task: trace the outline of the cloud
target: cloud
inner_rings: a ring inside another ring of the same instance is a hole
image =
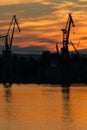
[[[80,37],[79,40],[87,40],[87,36],[83,37]]]
[[[78,0],[81,2],[87,2],[87,0]]]
[[[26,18],[26,19],[31,17],[35,17],[33,18],[37,17],[50,14],[55,10],[51,5],[46,5],[39,3],[32,3],[28,4],[22,4],[8,5],[0,6],[0,12],[3,12],[1,14],[1,18],[5,19],[9,19],[9,17],[8,16],[16,14],[22,17],[22,18]]]
[[[44,46],[40,46],[42,45],[38,46],[32,46],[20,48],[21,47],[14,46],[12,49],[13,53],[20,53],[20,52],[24,54],[24,53],[27,54],[39,54],[48,49]]]
[[[52,48],[56,41],[58,41],[60,44],[62,40],[62,35],[61,28],[65,28],[66,22],[68,17],[68,13],[72,13],[73,18],[75,21],[76,29],[77,27],[79,28],[75,30],[79,32],[74,37],[70,36],[70,37],[73,40],[77,40],[78,38],[82,41],[84,40],[86,43],[86,37],[87,23],[86,25],[87,18],[86,14],[87,10],[87,1],[79,0],[71,0],[73,1],[67,0],[61,0],[63,1],[55,0],[36,0],[32,1],[28,0],[22,1],[24,0],[15,0],[15,2],[13,2],[13,5],[6,5],[0,6],[0,13],[1,11],[0,18],[0,34],[5,33],[6,33],[7,29],[8,29],[9,25],[12,15],[16,14],[18,17],[20,24],[22,32],[20,35],[16,32],[14,37],[13,46],[15,45],[23,48],[31,46],[31,49],[34,50],[38,48],[41,50],[39,46],[43,46],[48,49],[49,48],[53,49]],[[32,47],[32,45],[35,45],[35,47]],[[21,35],[21,39],[20,37]]]
[[[35,46],[23,47],[21,48],[17,46],[12,46],[11,51],[12,49],[12,53],[17,53],[17,54],[21,53],[26,54],[41,54],[42,52],[47,50],[46,46],[43,45],[41,46],[42,45],[38,46],[37,45]],[[4,45],[0,45],[0,52],[1,54],[4,49],[5,51],[5,49]]]
[[[30,3],[39,2],[43,0],[33,0],[35,1],[27,0],[12,0],[14,1],[10,0],[2,0],[1,2],[0,0],[0,4],[3,5],[7,5],[18,4],[23,3],[21,4]]]
[[[42,42],[46,43],[44,42],[48,43],[47,42],[51,44],[53,44],[57,42],[58,41],[52,40],[54,39],[44,38],[36,38],[36,40],[42,43]]]

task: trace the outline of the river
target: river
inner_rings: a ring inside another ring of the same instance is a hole
[[[71,85],[69,88],[65,89],[63,88],[59,85],[48,85],[28,84],[13,84],[12,86],[6,87],[5,85],[1,84],[0,87],[0,130],[87,130],[87,86],[80,85]]]

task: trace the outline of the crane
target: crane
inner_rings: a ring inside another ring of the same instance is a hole
[[[21,32],[17,19],[15,14],[12,18],[9,28],[6,35],[0,37],[1,38],[5,38],[5,52],[11,52],[11,49],[14,36],[15,26],[16,25],[18,29],[19,32]],[[10,33],[11,31],[11,35]]]
[[[11,35],[9,34],[11,29],[12,28],[11,38],[10,39],[9,48],[10,50],[12,45],[14,34],[15,28],[15,24],[17,27],[19,32],[21,32],[19,25],[17,20],[16,15],[14,15],[10,24],[9,28],[7,32],[7,35]],[[12,27],[12,26],[13,26],[14,27]]]
[[[73,19],[70,13],[66,24],[66,25],[65,29],[61,29],[63,33],[63,48],[61,48],[61,54],[65,55],[63,56],[68,56],[69,54],[68,46],[69,42],[70,32],[71,28],[71,24],[74,28],[74,25],[75,27]]]

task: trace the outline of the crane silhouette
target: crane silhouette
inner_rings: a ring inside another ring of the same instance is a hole
[[[64,56],[68,56],[69,54],[68,46],[69,42],[70,32],[71,28],[71,24],[74,28],[74,25],[75,27],[73,19],[70,13],[66,24],[66,25],[65,29],[61,29],[63,33],[63,47],[61,48],[61,52]]]
[[[11,49],[13,41],[15,28],[17,26],[18,31],[21,32],[18,22],[17,17],[16,19],[16,15],[15,14],[12,18],[12,20],[11,20],[9,28],[6,34],[6,35],[0,37],[1,38],[5,38],[5,48],[4,52],[6,53],[10,53],[11,51]]]

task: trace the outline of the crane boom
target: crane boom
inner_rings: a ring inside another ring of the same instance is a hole
[[[66,25],[65,29],[61,29],[63,33],[63,48],[61,48],[61,51],[64,56],[70,55],[69,54],[68,48],[69,40],[70,32],[71,28],[71,24],[74,28],[74,25],[75,27],[73,19],[70,13],[66,24]]]
[[[78,51],[72,42],[69,43],[73,46],[73,47],[76,53],[76,54],[80,56],[79,52]]]
[[[15,22],[17,26],[19,32],[21,32],[18,22],[16,18],[16,14],[15,16]]]
[[[12,44],[13,40],[13,38],[15,27],[15,23],[14,23],[12,32],[10,42],[9,48],[11,49]]]
[[[69,14],[68,20],[66,25],[67,37],[67,44],[69,41],[70,31],[71,23],[74,28],[74,25],[75,27],[74,22],[72,18],[71,14]]]
[[[21,32],[18,22],[16,18],[16,16],[15,14],[12,18],[9,28],[6,35],[2,36],[0,36],[0,38],[5,38],[5,51],[7,52],[11,52],[11,48],[14,36],[15,26],[16,25],[18,29],[19,32]]]
[[[59,54],[59,50],[57,42],[56,43],[56,50],[57,54]]]
[[[11,49],[12,44],[14,35],[15,28],[15,24],[17,27],[19,32],[21,32],[18,22],[16,18],[16,15],[14,15],[12,19],[11,25],[10,25],[9,29],[11,29],[12,23],[13,25],[11,37],[9,48]],[[9,31],[10,31],[11,30],[9,30]]]
[[[9,28],[7,32],[7,36],[9,34],[11,27],[14,19],[14,15],[13,17],[10,24]]]

